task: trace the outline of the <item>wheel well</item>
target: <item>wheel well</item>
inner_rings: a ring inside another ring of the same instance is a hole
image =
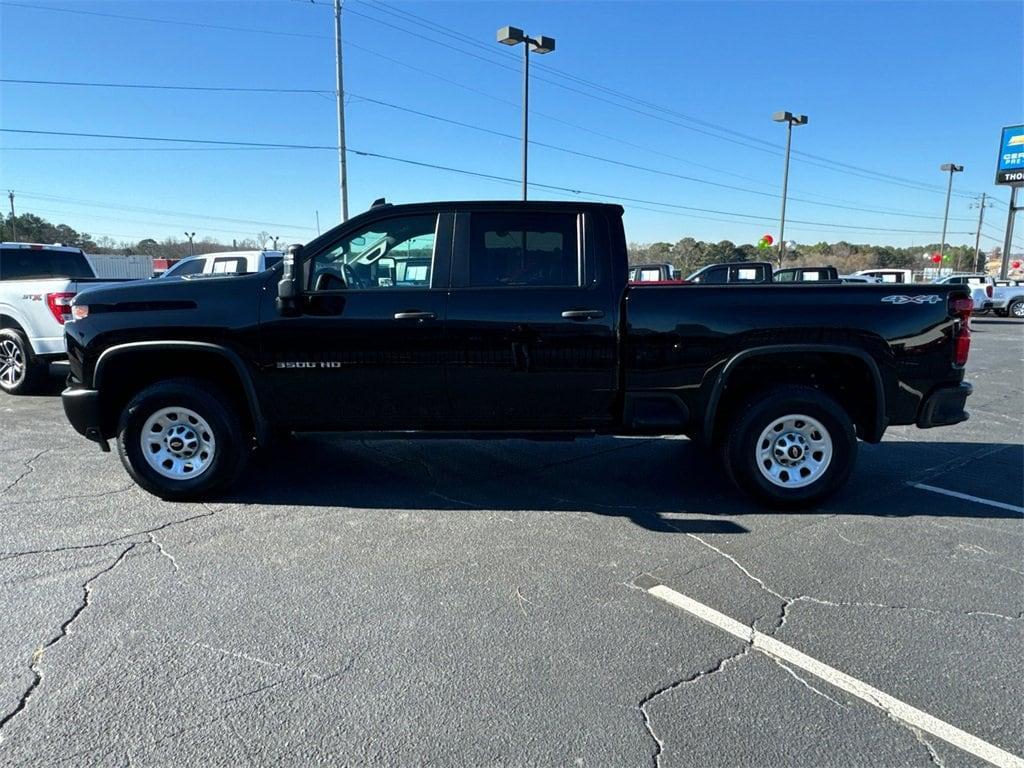
[[[738,363],[728,374],[712,418],[711,438],[716,439],[724,433],[729,421],[741,406],[753,396],[773,386],[788,384],[810,386],[833,398],[850,416],[861,439],[878,440],[877,416],[879,405],[875,377],[867,362],[854,355],[816,351],[775,353],[751,357]]]
[[[0,314],[0,329],[12,329],[21,332],[23,335],[25,332],[21,325],[12,317],[4,314]]]
[[[132,397],[152,384],[169,379],[183,377],[208,381],[226,396],[230,404],[234,405],[245,429],[251,433],[255,427],[246,389],[238,371],[232,362],[224,355],[210,351],[163,349],[136,350],[116,355],[103,363],[100,390],[101,428],[105,437],[115,436],[119,415]]]

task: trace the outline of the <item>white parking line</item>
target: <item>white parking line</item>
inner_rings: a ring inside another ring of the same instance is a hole
[[[971,501],[980,504],[1016,512],[1020,513],[1024,516],[1024,507],[1014,505],[982,498],[925,484],[921,483],[909,483],[912,487],[960,499]]]
[[[785,644],[662,584],[644,587],[649,594],[697,617],[750,644],[752,648],[773,658],[800,668],[882,710],[892,718],[913,728],[933,735],[1000,768],[1024,768],[1024,759],[1019,757],[932,716],[869,685],[813,658]]]

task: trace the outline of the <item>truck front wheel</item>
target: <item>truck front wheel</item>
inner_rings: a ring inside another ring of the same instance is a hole
[[[791,508],[807,507],[822,501],[844,485],[852,472],[857,452],[857,441],[854,426],[848,414],[836,401],[815,389],[799,386],[785,386],[773,389],[748,401],[732,422],[723,445],[724,456],[729,475],[739,488],[760,502],[774,507]]]
[[[183,500],[203,497],[232,483],[241,473],[247,457],[247,440],[238,416],[229,399],[208,382],[188,379],[175,379],[155,384],[138,393],[123,410],[120,416],[117,439],[118,449],[123,465],[135,482],[154,495],[169,500]]]

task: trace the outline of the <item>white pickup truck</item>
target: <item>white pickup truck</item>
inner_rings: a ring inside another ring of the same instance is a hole
[[[992,277],[982,273],[954,273],[935,280],[934,284],[945,285],[963,285],[968,287],[971,291],[975,314],[980,314],[992,309],[995,283]]]
[[[1011,317],[1017,319],[1024,319],[1024,281],[1014,280],[996,280],[992,301],[992,308],[995,314],[1002,317]]]
[[[280,263],[283,258],[283,252],[272,250],[249,250],[211,253],[193,256],[180,260],[160,275],[161,279],[175,277],[185,277],[191,275],[238,275],[262,272]]]
[[[72,315],[71,299],[87,288],[123,281],[97,278],[83,251],[75,247],[23,243],[3,242],[0,246],[0,389],[11,394],[27,394],[38,388],[45,378],[50,363],[66,357],[63,325]]]

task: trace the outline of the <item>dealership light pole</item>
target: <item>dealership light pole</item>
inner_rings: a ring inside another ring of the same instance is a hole
[[[787,111],[781,111],[773,114],[773,121],[787,123],[787,134],[784,167],[779,237],[779,250],[778,257],[779,267],[782,268],[785,249],[784,229],[785,223],[789,166],[790,160],[792,129],[794,125],[806,125],[809,118],[805,115],[795,115]]]
[[[953,164],[944,164],[940,166],[940,170],[949,173],[949,178],[948,182],[942,233],[940,244],[940,257],[944,257],[945,242],[947,229],[949,208],[953,178],[954,173],[963,171],[965,166]]]
[[[340,203],[341,221],[345,222],[348,218],[348,200],[344,100],[343,65],[341,27],[342,0],[334,0],[335,51],[336,55],[336,90],[337,112]]]
[[[190,233],[186,231],[184,234],[188,238],[189,242],[189,256],[194,255],[193,244],[193,239],[195,235],[195,231]]]
[[[555,39],[543,36],[532,38],[519,29],[511,26],[505,26],[497,31],[497,42],[507,45],[512,46],[522,43],[524,47],[522,123],[522,199],[526,201],[528,194],[527,190],[528,184],[527,178],[528,168],[528,113],[529,91],[529,56],[531,49],[538,54],[544,54],[552,52],[555,48]]]

